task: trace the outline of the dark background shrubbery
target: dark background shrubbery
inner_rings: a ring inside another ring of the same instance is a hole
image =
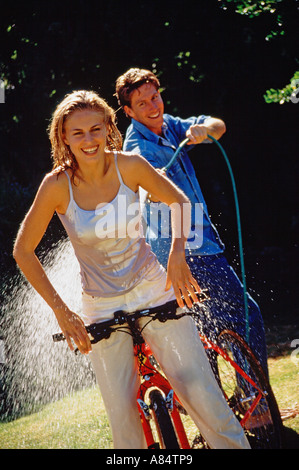
[[[295,322],[298,314],[296,284],[298,221],[297,198],[298,142],[298,119],[299,103],[266,103],[264,96],[267,90],[284,88],[298,68],[298,2],[286,0],[273,2],[199,0],[145,1],[140,0],[120,1],[41,1],[6,2],[1,5],[0,28],[0,78],[6,82],[5,103],[0,105],[1,156],[0,189],[0,208],[1,276],[3,285],[16,268],[10,252],[18,226],[30,204],[42,177],[51,167],[49,142],[46,130],[53,110],[66,93],[83,88],[96,90],[117,110],[118,104],[113,95],[116,77],[132,66],[154,69],[160,77],[167,112],[185,117],[203,113],[224,118],[228,131],[221,141],[228,154],[236,179],[241,213],[248,287],[260,304],[266,322]],[[226,244],[228,257],[239,273],[237,232],[231,184],[226,166],[218,149],[212,145],[198,147],[190,153],[213,220]],[[61,233],[61,228],[55,217],[42,244],[47,250]],[[122,112],[117,111],[119,127],[123,134],[129,122]]]

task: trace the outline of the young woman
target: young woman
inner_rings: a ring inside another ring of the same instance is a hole
[[[157,306],[176,298],[180,307],[184,306],[182,294],[189,308],[197,299],[195,291],[200,289],[187,266],[184,253],[185,235],[189,233],[190,221],[184,206],[189,208],[189,202],[185,195],[140,156],[121,152],[122,138],[115,124],[114,111],[95,92],[77,91],[65,97],[54,112],[49,130],[54,164],[53,170],[42,181],[34,201],[21,226],[14,246],[14,256],[23,273],[52,309],[72,351],[75,343],[81,352],[90,356],[109,418],[115,448],[142,448],[146,447],[136,404],[136,394],[139,382],[133,351],[132,338],[118,331],[92,347],[84,325],[111,318],[116,310],[125,310],[129,312],[149,306]],[[152,322],[144,330],[144,337],[184,405],[212,448],[249,448],[241,427],[226,403],[213,375],[195,327],[190,317],[184,317],[177,321]],[[70,310],[49,281],[35,251],[55,211],[65,227],[79,262],[83,291],[81,316]],[[171,206],[173,239],[169,258],[167,275],[143,238],[141,220],[136,215],[140,187],[158,196],[161,201]]]

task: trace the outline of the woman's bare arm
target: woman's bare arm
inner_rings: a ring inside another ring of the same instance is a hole
[[[35,251],[42,238],[55,211],[60,208],[66,193],[63,182],[57,180],[57,175],[49,174],[43,180],[37,193],[33,203],[20,226],[14,246],[13,255],[19,267],[29,282],[34,288],[43,298],[52,309],[71,349],[74,349],[70,338],[72,338],[82,353],[88,353],[90,350],[90,342],[83,323],[79,316],[69,310],[67,306],[58,294],[49,280],[40,262],[35,253]]]

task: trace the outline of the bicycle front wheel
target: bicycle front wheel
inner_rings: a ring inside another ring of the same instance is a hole
[[[174,428],[167,408],[165,400],[160,391],[155,389],[150,392],[149,397],[152,411],[154,415],[156,426],[161,448],[168,449],[180,449]]]
[[[221,349],[216,352],[217,358],[216,365],[217,369],[216,373],[216,377],[229,405],[241,423],[247,436],[252,448],[265,449],[281,448],[281,434],[282,424],[279,410],[272,390],[268,380],[261,367],[251,350],[246,343],[239,335],[232,331],[228,330],[224,330],[218,337],[217,345]],[[228,358],[220,352],[222,351],[227,354]],[[241,370],[237,370],[239,365]]]

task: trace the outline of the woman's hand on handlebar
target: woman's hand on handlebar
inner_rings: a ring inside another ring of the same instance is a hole
[[[69,347],[73,351],[75,350],[73,341],[77,347],[82,354],[88,354],[91,350],[91,344],[90,339],[85,328],[84,323],[80,317],[65,306],[66,307],[60,307],[54,310],[54,312],[60,327],[65,337]]]

